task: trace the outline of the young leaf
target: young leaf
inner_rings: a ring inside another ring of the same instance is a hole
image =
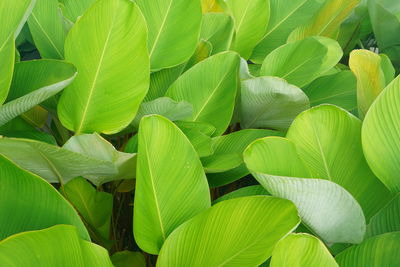
[[[0,104],[4,103],[8,93],[13,74],[15,55],[15,40],[29,16],[37,0],[16,0],[14,1],[0,1],[0,8],[1,27],[0,32],[0,63],[0,71],[1,75],[0,82]]]
[[[62,61],[54,60],[35,60],[31,61],[26,61],[15,64],[15,70],[10,92],[7,99],[7,103],[1,106],[0,107],[0,125],[4,125],[4,124],[27,111],[58,93],[71,83],[74,79],[77,73],[76,68],[71,64]]]
[[[351,247],[340,253],[336,256],[336,260],[341,267],[365,266],[365,267],[396,266],[400,261],[400,232],[392,232],[394,233],[389,233],[370,238],[366,240],[359,245]]]
[[[262,128],[273,129],[283,131],[288,129],[295,117],[303,111],[309,108],[310,104],[308,98],[301,89],[289,84],[285,80],[275,77],[259,77],[251,79],[247,79],[241,82],[241,124],[242,128]]]
[[[148,47],[151,63],[151,68],[153,71],[178,65],[188,60],[195,50],[197,45],[201,22],[201,6],[200,1],[174,0],[155,0],[151,1],[145,0],[138,0],[136,1],[146,19],[149,32]]]
[[[371,105],[386,86],[394,79],[395,71],[388,58],[384,55],[379,55],[367,50],[353,50],[350,55],[349,66],[357,78],[357,93],[358,113],[361,118],[364,118]]]
[[[183,74],[178,80],[174,82],[165,95],[177,101],[185,100],[193,105],[194,112],[190,120],[209,123],[216,127],[215,136],[222,134],[229,125],[233,112],[237,90],[237,78],[240,58],[235,52],[225,52],[213,56],[199,63]]]
[[[62,15],[59,9],[59,4],[57,0],[36,0],[36,4],[28,20],[29,29],[32,35],[35,45],[40,52],[41,58],[58,59],[64,59],[64,44],[67,31],[66,30],[63,24],[63,20]]]
[[[0,167],[2,171],[0,178],[0,208],[1,212],[0,221],[0,240],[10,236],[21,232],[41,229],[58,224],[68,224],[76,226],[80,237],[86,240],[90,240],[89,235],[79,216],[70,204],[48,183],[39,177],[18,167],[6,158],[2,156],[0,158]],[[9,255],[16,255],[12,253]]]
[[[58,105],[58,114],[63,125],[67,128],[78,133],[87,133],[98,132],[110,134],[118,132],[127,126],[134,118],[141,102],[145,97],[149,84],[149,61],[146,44],[146,23],[137,6],[131,0],[99,0],[81,17],[68,34],[65,44],[65,56],[66,60],[73,63],[78,69],[78,75],[72,84],[63,92]]]
[[[314,266],[335,267],[339,267],[327,248],[318,238],[308,234],[300,233],[302,234],[291,234],[279,241],[273,252],[270,267],[307,267]]]
[[[0,242],[0,260],[4,266],[39,266],[44,267],[63,266],[86,267],[111,267],[113,266],[106,250],[103,248],[93,243],[80,239],[76,230],[73,226],[62,225],[58,225],[43,230],[26,232],[12,236]]]
[[[263,76],[276,76],[285,79],[291,84],[298,86],[300,88],[308,84],[329,70],[337,64],[341,58],[343,53],[338,43],[331,39],[324,37],[310,37],[296,42],[288,43],[278,48],[269,54],[265,59],[261,68],[260,75]]]
[[[266,196],[251,196],[223,201],[185,223],[171,234],[167,239],[160,253],[157,265],[161,267],[168,266],[258,266],[271,256],[273,248],[278,241],[296,228],[300,221],[295,207],[290,201]]]
[[[137,174],[137,180],[134,205],[134,234],[136,242],[142,250],[152,254],[158,254],[163,243],[173,230],[190,218],[207,209],[210,205],[210,196],[207,181],[200,161],[195,150],[186,137],[174,124],[167,119],[157,115],[142,118],[140,123]]]
[[[235,32],[234,39],[231,46],[231,50],[238,52],[244,59],[249,59],[255,46],[262,38],[267,30],[270,14],[270,5],[268,0],[254,0],[250,1],[234,0],[224,0],[225,4],[227,8],[227,12],[232,16],[234,22]]]
[[[309,170],[300,157],[294,143],[287,139],[278,137],[268,137],[256,141],[247,148],[244,153],[244,160],[248,168],[259,183],[263,186],[274,196],[291,200],[297,207],[303,222],[328,243],[360,243],[363,239],[365,232],[365,220],[363,212],[356,200],[344,189],[335,183],[327,180],[319,179],[311,179],[311,175]]]
[[[362,130],[362,138],[364,153],[369,165],[375,174],[392,192],[400,192],[400,159],[399,155],[400,151],[400,131],[399,127],[400,123],[400,76],[389,84],[371,106],[365,118]]]

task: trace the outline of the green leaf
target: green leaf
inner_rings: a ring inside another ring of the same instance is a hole
[[[299,234],[291,234],[279,241],[273,252],[270,267],[306,267],[315,266],[334,267],[338,267],[338,265],[324,244],[317,238],[308,234],[301,233]]]
[[[64,144],[63,149],[65,149],[79,154],[91,159],[93,159],[104,162],[108,165],[111,163],[118,172],[116,174],[112,175],[101,176],[100,174],[85,174],[84,177],[92,181],[94,184],[99,185],[103,183],[116,180],[129,179],[135,178],[136,166],[136,154],[121,152],[115,149],[113,145],[99,135],[97,134],[83,134],[85,135],[73,136]]]
[[[255,185],[251,186],[243,187],[241,188],[224,195],[213,201],[213,205],[222,201],[243,197],[261,195],[270,195],[268,191],[264,189],[265,188],[259,185]]]
[[[77,210],[86,222],[96,230],[99,231],[103,238],[107,239],[109,234],[113,205],[113,196],[109,193],[98,191],[88,182],[83,178],[79,177],[72,180],[65,185],[62,192],[64,195]],[[103,227],[106,230],[102,230]]]
[[[308,84],[332,68],[338,63],[342,56],[342,50],[337,42],[329,38],[316,36],[307,38],[306,39],[286,44],[278,48],[269,54],[265,59],[261,68],[260,75],[263,76],[276,76],[285,79],[291,84],[298,86],[300,88]]]
[[[219,203],[185,223],[170,235],[163,246],[159,256],[157,265],[161,267],[168,266],[258,266],[270,257],[274,246],[280,239],[295,229],[300,221],[295,207],[290,201],[266,196],[254,196],[228,200]]]
[[[36,4],[28,20],[28,25],[34,41],[35,45],[40,52],[41,58],[60,59],[64,59],[64,45],[66,34],[66,29],[64,28],[62,15],[59,8],[59,4],[57,0],[37,0]]]
[[[365,220],[363,212],[361,208],[357,202],[347,191],[337,184],[329,180],[317,179],[312,179],[310,171],[305,164],[300,156],[299,152],[294,143],[287,139],[279,137],[269,137],[255,141],[244,151],[244,160],[248,168],[260,184],[269,192],[274,196],[291,200],[297,207],[303,223],[310,228],[327,243],[360,243],[363,239],[365,232]]]
[[[134,205],[134,234],[136,242],[142,250],[152,254],[157,254],[165,240],[174,229],[190,218],[207,209],[210,205],[210,196],[207,181],[200,161],[195,150],[183,133],[171,122],[167,119],[157,115],[142,118],[139,130],[139,144],[138,157],[137,180]]]
[[[65,56],[66,60],[73,63],[78,69],[78,75],[72,84],[63,92],[58,105],[58,114],[63,125],[67,128],[78,133],[85,133],[100,132],[108,134],[117,133],[127,126],[134,119],[140,104],[147,92],[149,84],[149,62],[146,45],[146,23],[137,6],[129,0],[99,0],[81,17],[68,34],[65,44]]]
[[[250,59],[256,63],[262,63],[267,55],[280,46],[285,44],[289,35],[293,30],[294,28],[307,22],[316,12],[320,7],[322,1],[316,0],[293,0],[289,1],[283,0],[270,0],[270,18],[267,30],[261,41],[256,46]]]
[[[51,183],[59,183],[64,184],[76,177],[81,176],[88,176],[94,184],[99,185],[103,181],[105,177],[116,175],[117,171],[112,162],[90,157],[56,146],[34,140],[13,138],[0,138],[0,154],[4,155],[23,168],[38,175]]]
[[[400,192],[400,159],[399,155],[400,151],[400,131],[399,127],[400,123],[400,77],[397,77],[393,82],[389,84],[371,106],[365,118],[362,130],[362,138],[364,153],[370,167],[378,177],[392,192]]]
[[[71,83],[74,79],[77,73],[76,68],[71,64],[62,61],[54,60],[33,60],[17,63],[15,66],[15,70],[10,92],[6,104],[0,106],[0,125],[2,125],[27,111],[58,93]]]
[[[4,103],[7,96],[13,75],[15,55],[15,40],[29,16],[37,0],[16,0],[14,1],[0,1],[0,16],[1,20],[0,37],[0,63],[0,71],[1,75],[0,82],[0,104]]]
[[[337,73],[321,77],[317,79],[303,89],[304,92],[309,98],[311,106],[316,106],[327,103],[331,104],[336,105],[348,111],[353,112],[357,110],[357,81],[354,75],[351,71],[342,71]]]
[[[0,179],[0,208],[1,212],[0,221],[0,240],[15,234],[26,231],[37,230],[60,224],[68,224],[76,226],[80,237],[86,240],[90,240],[87,230],[76,212],[70,204],[49,184],[38,176],[21,169],[2,156],[0,158],[0,165],[2,172]],[[3,265],[5,261],[1,261]]]
[[[179,125],[178,123],[178,126],[181,130],[186,136],[189,140],[197,152],[199,156],[200,157],[204,157],[209,156],[214,153],[212,146],[212,140],[210,136],[206,133],[203,132],[203,129],[195,125]]]
[[[351,267],[356,266],[371,267],[396,266],[400,261],[400,232],[395,232],[393,233],[389,233],[370,238],[366,240],[361,244],[357,246],[353,246],[340,253],[336,256],[336,260],[341,267]]]
[[[151,70],[157,70],[178,65],[188,60],[196,49],[200,30],[202,13],[200,1],[172,0],[155,0],[151,1],[145,0],[138,0],[136,1],[146,19],[149,31],[148,44],[148,48],[150,56],[151,66]]]
[[[254,48],[264,35],[267,29],[270,15],[270,6],[269,1],[263,0],[244,1],[240,0],[225,0],[225,4],[227,8],[227,12],[232,16],[234,22],[235,34],[231,47],[231,50],[238,52],[243,58],[248,59],[251,55]]]
[[[42,230],[26,232],[12,236],[0,242],[0,261],[6,266],[12,267],[23,266],[39,266],[43,267],[62,266],[87,267],[111,267],[113,266],[106,250],[96,244],[80,239],[76,230],[74,227],[65,225],[59,225]]]
[[[171,99],[167,97],[161,97],[154,100],[147,102],[142,103],[135,118],[131,124],[136,127],[134,128],[138,128],[141,118],[147,115],[157,114],[165,117],[172,121],[181,120],[186,119],[191,116],[193,112],[193,108],[191,104],[185,101],[178,102]]]
[[[233,21],[231,17],[223,13],[208,13],[203,15],[200,35],[200,39],[207,41],[211,43],[213,48],[212,53],[213,55],[228,50],[233,38],[234,30],[234,25]]]
[[[142,253],[138,252],[127,251],[125,250],[126,251],[121,251],[116,253],[112,255],[111,259],[115,267],[146,267],[146,261]]]
[[[165,95],[177,101],[184,100],[192,104],[194,112],[190,120],[204,122],[212,124],[217,129],[213,136],[221,135],[228,126],[232,117],[237,89],[237,78],[240,59],[236,53],[232,52],[225,52],[213,56],[197,64],[182,75],[171,86]]]
[[[241,124],[242,128],[263,128],[279,130],[283,131],[288,129],[290,125],[297,115],[310,107],[310,104],[308,98],[301,89],[295,86],[288,84],[285,80],[274,77],[256,77],[258,78],[248,79],[241,82]]]
[[[400,231],[400,195],[396,193],[396,195],[390,202],[371,218],[369,225],[367,227],[367,237],[375,236],[378,235],[390,232],[395,232]]]
[[[63,13],[67,18],[68,19],[73,22],[76,22],[78,18],[80,18],[88,9],[92,4],[96,2],[96,0],[60,0],[63,6]]]
[[[388,84],[394,79],[395,71],[390,62],[385,55],[380,55],[368,50],[353,50],[350,55],[349,66],[357,78],[357,93],[358,113],[361,118],[364,118],[371,105],[386,86]],[[389,62],[390,74],[388,72],[384,73],[384,67],[387,67],[387,62]]]
[[[300,26],[293,30],[293,31],[288,38],[288,42],[294,41],[301,40],[307,37],[312,36],[322,36],[329,37],[333,39],[337,39],[338,32],[342,23],[348,16],[354,8],[361,0],[325,0],[324,4],[318,12],[313,16],[312,20],[308,22],[304,25]]]
[[[212,54],[213,48],[212,44],[209,42],[204,40],[200,40],[193,55],[192,56],[185,64],[184,72],[185,71],[189,69],[198,63],[209,57]]]

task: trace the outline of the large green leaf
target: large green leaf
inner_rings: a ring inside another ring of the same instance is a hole
[[[370,19],[374,33],[380,52],[388,55],[396,66],[399,67],[400,65],[400,58],[399,54],[400,50],[400,19],[399,15],[400,2],[396,0],[375,0],[373,1],[368,1],[368,8]]]
[[[279,241],[273,252],[270,267],[312,267],[316,266],[331,267],[338,267],[337,263],[323,243],[317,238],[308,234],[300,233],[302,234],[291,234]]]
[[[167,97],[161,97],[154,100],[147,102],[142,103],[135,118],[131,124],[137,128],[138,128],[140,121],[144,116],[149,115],[156,114],[161,115],[167,118],[172,121],[181,120],[186,119],[192,115],[193,111],[192,105],[186,101],[182,101],[178,102],[171,99]]]
[[[21,169],[2,156],[0,158],[0,167],[2,171],[0,178],[1,185],[0,190],[0,240],[12,235],[25,231],[37,230],[49,227],[58,224],[69,224],[77,227],[80,237],[89,240],[89,236],[87,230],[74,209],[52,186],[38,176]]]
[[[315,106],[327,103],[336,105],[349,111],[353,112],[357,110],[357,81],[354,75],[351,71],[346,70],[333,74],[321,77],[302,89],[309,98],[311,106]]]
[[[111,267],[113,266],[106,250],[103,248],[93,243],[80,239],[75,227],[64,225],[58,225],[42,230],[26,232],[12,236],[0,242],[0,260],[3,265],[9,267],[30,266],[51,267],[55,266],[64,267],[72,266],[77,267]]]
[[[235,31],[235,35],[230,49],[237,52],[244,58],[248,60],[251,55],[254,48],[264,35],[267,29],[270,15],[270,6],[269,1],[265,0],[241,1],[243,0],[225,0],[225,4],[227,8],[227,12],[232,16],[234,23]]]
[[[163,246],[159,256],[157,266],[163,267],[168,266],[258,266],[271,256],[273,248],[278,241],[296,228],[299,223],[299,219],[295,207],[290,201],[266,196],[251,196],[223,201],[185,223],[170,235]]]
[[[400,194],[398,193],[390,202],[371,218],[369,225],[367,227],[367,237],[374,236],[390,232],[395,232],[400,231]]]
[[[99,132],[110,134],[118,132],[127,126],[134,118],[141,102],[145,97],[149,84],[149,61],[146,44],[146,23],[137,6],[131,0],[99,0],[81,17],[68,34],[65,44],[65,56],[66,60],[73,63],[78,68],[78,74],[75,80],[62,94],[58,107],[58,116],[65,127],[78,133]]]
[[[266,57],[261,68],[260,75],[263,76],[276,76],[285,79],[291,84],[302,87],[308,84],[332,68],[338,63],[342,56],[342,50],[337,42],[328,38],[327,37],[315,37],[309,37],[303,40],[285,44],[272,52]]]
[[[294,143],[287,139],[279,137],[269,137],[255,141],[249,146],[244,153],[244,160],[248,168],[257,180],[262,185],[274,196],[291,200],[297,207],[303,222],[317,234],[327,243],[360,243],[363,239],[365,232],[365,220],[363,212],[356,200],[344,189],[332,181],[321,179],[311,179],[311,175],[310,171],[300,157],[299,152]]]
[[[149,31],[148,44],[148,48],[150,56],[152,70],[157,70],[178,65],[188,60],[195,50],[198,40],[200,30],[202,13],[200,1],[174,0],[155,0],[151,1],[145,0],[137,0],[136,2],[140,8],[143,14],[146,19]]]
[[[357,78],[357,93],[358,113],[361,118],[364,118],[371,105],[386,86],[394,79],[395,71],[386,55],[380,55],[368,50],[353,50],[350,55],[349,64],[350,68]]]
[[[241,82],[241,124],[242,128],[263,128],[279,130],[287,130],[294,119],[298,114],[310,107],[309,99],[308,98],[301,89],[289,84],[285,80],[275,77],[256,77],[258,78],[248,79]]]
[[[64,184],[76,177],[88,175],[94,184],[99,185],[104,181],[104,177],[116,175],[118,171],[112,162],[107,161],[87,156],[56,146],[34,140],[13,138],[3,138],[0,138],[0,154],[4,155],[23,168],[32,172],[40,176],[51,183],[59,183]]]
[[[142,253],[138,252],[127,251],[125,250],[126,251],[121,251],[116,253],[112,255],[111,259],[115,267],[146,267],[146,261]]]
[[[307,37],[312,36],[324,36],[329,37],[335,39],[337,38],[341,23],[345,20],[353,9],[361,0],[325,0],[324,4],[320,10],[313,16],[312,20],[308,22],[304,25],[300,26],[293,30],[293,31],[288,38],[289,41],[294,41],[301,40]]]
[[[63,149],[65,149],[77,153],[86,157],[104,162],[108,166],[112,164],[117,171],[117,173],[113,175],[85,174],[84,177],[87,178],[97,185],[114,180],[131,179],[135,178],[136,166],[136,154],[132,153],[126,153],[116,150],[113,145],[99,135],[97,134],[83,134],[85,135],[74,136],[71,138],[64,144]]]
[[[0,31],[0,71],[1,75],[0,82],[0,105],[4,102],[7,96],[11,82],[14,68],[15,50],[15,40],[31,12],[37,0],[16,0],[14,1],[0,1],[0,20],[1,24]]]
[[[77,72],[76,68],[71,64],[62,61],[52,60],[33,60],[17,63],[15,66],[15,70],[10,92],[7,99],[7,103],[1,106],[0,107],[0,125],[2,125],[14,118],[26,112],[37,105],[55,95],[61,91],[73,81]]]
[[[63,24],[63,20],[62,15],[59,9],[59,4],[57,0],[36,0],[36,4],[28,20],[29,28],[36,47],[39,51],[42,58],[59,59],[64,59],[64,45],[66,34],[66,30]]]
[[[186,221],[206,209],[210,206],[210,196],[207,181],[200,161],[195,150],[186,137],[174,124],[167,119],[157,115],[142,118],[140,125],[139,136],[137,179],[134,206],[134,232],[135,240],[142,250],[152,254],[158,254],[163,243],[173,230]]]
[[[59,0],[62,4],[63,13],[67,18],[68,19],[73,22],[76,22],[77,19],[82,16],[91,5],[97,1],[95,0]]]
[[[357,266],[370,267],[397,266],[400,261],[400,232],[395,232],[393,233],[389,233],[370,238],[366,240],[361,244],[356,246],[353,246],[340,253],[336,256],[336,260],[341,267],[352,267]]]
[[[260,185],[254,185],[252,186],[246,186],[231,192],[220,197],[214,201],[213,200],[213,205],[219,202],[231,199],[249,196],[262,195],[270,195],[268,191],[263,187]]]
[[[213,131],[207,132],[208,129],[203,128],[203,124],[209,126],[208,124],[198,123],[199,122],[190,123],[179,121],[181,122],[177,122],[177,125],[186,136],[189,140],[197,152],[200,157],[205,157],[210,156],[213,152],[212,144],[212,140],[211,136],[215,129],[211,124]]]
[[[212,50],[212,54],[216,54],[228,50],[233,38],[234,30],[234,25],[233,21],[231,17],[223,13],[208,13],[203,15],[200,35],[200,39],[207,41],[211,43],[213,48]]]
[[[352,194],[362,207],[366,217],[368,219],[387,203],[391,196],[389,192],[369,168],[363,154],[361,142],[361,124],[360,120],[344,110],[332,105],[323,105],[311,109],[302,113],[293,123],[288,132],[287,137],[296,144],[298,153],[310,170],[312,177],[327,179],[339,184]],[[373,199],[370,195],[374,195]]]
[[[240,58],[235,52],[225,52],[213,56],[199,63],[187,71],[174,82],[165,95],[177,101],[185,100],[193,105],[193,114],[190,120],[195,121],[206,122],[211,124],[216,127],[215,136],[222,134],[228,126],[232,118],[237,90],[237,78]]]
[[[280,46],[286,43],[288,37],[294,28],[307,22],[315,13],[321,5],[320,0],[293,0],[289,1],[285,0],[270,0],[270,18],[267,30],[262,40],[256,46],[251,57],[252,62],[262,63],[265,57],[271,52]]]
[[[400,75],[393,82],[389,84],[371,106],[365,118],[362,131],[362,138],[364,153],[369,165],[375,174],[391,191],[398,192],[400,191],[400,130]]]

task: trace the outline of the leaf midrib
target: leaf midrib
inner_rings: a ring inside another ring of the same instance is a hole
[[[166,12],[161,25],[157,34],[156,39],[155,37],[151,50],[150,48],[149,56],[151,57],[153,53],[158,42],[162,32],[165,26],[165,24],[169,15],[170,9],[171,11],[172,1],[174,0],[170,0],[169,5]]]

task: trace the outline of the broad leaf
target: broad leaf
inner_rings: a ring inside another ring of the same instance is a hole
[[[243,0],[224,0],[225,4],[227,8],[227,12],[232,16],[234,22],[235,34],[231,47],[231,50],[238,52],[243,58],[248,59],[251,55],[254,48],[264,35],[267,29],[270,15],[270,10],[269,1],[263,0],[241,1]]]
[[[295,207],[290,201],[266,196],[251,196],[223,201],[185,223],[173,232],[166,241],[159,256],[157,265],[161,267],[168,266],[258,266],[271,256],[273,248],[278,241],[296,228],[300,222]]]
[[[301,159],[294,143],[287,139],[278,137],[268,137],[256,141],[249,146],[244,153],[244,160],[248,168],[257,180],[263,186],[274,196],[291,200],[297,207],[303,223],[309,227],[325,241],[329,243],[360,243],[363,239],[365,232],[365,220],[363,212],[356,200],[344,189],[335,183],[328,180],[318,179],[311,179],[311,175],[310,171]]]
[[[0,1],[0,16],[1,20],[0,39],[0,71],[1,75],[0,82],[0,105],[4,102],[7,96],[11,82],[14,68],[15,50],[15,40],[31,12],[37,0],[16,0],[14,1]]]
[[[60,59],[64,59],[64,45],[66,34],[66,30],[63,24],[63,20],[61,12],[59,9],[59,4],[57,0],[36,0],[36,4],[28,20],[29,28],[36,47],[40,51],[41,58]]]
[[[64,184],[76,177],[81,176],[90,175],[92,182],[98,185],[107,177],[112,176],[117,174],[117,170],[112,162],[90,157],[56,146],[34,140],[13,138],[3,138],[0,138],[0,153],[10,159],[23,168],[32,172],[40,176],[51,183],[59,183]]]
[[[251,57],[251,60],[256,63],[262,63],[265,57],[274,50],[280,46],[286,43],[288,37],[294,28],[307,22],[321,6],[321,1],[317,0],[293,0],[289,1],[285,0],[270,0],[270,18],[267,30],[261,41],[256,46]]]
[[[0,242],[0,260],[4,266],[16,267],[19,266],[39,266],[44,267],[63,266],[86,267],[111,267],[113,266],[106,250],[103,248],[93,243],[80,239],[76,230],[74,227],[65,225],[58,225],[43,230],[26,232],[12,236]]]
[[[358,113],[361,118],[364,118],[371,105],[386,86],[394,79],[395,71],[386,55],[380,55],[368,50],[353,50],[350,55],[349,66],[357,78],[357,93]]]
[[[131,124],[137,128],[138,128],[140,121],[144,116],[149,115],[156,114],[161,115],[167,118],[172,121],[181,120],[186,119],[192,115],[193,111],[192,105],[186,101],[182,101],[178,102],[171,99],[167,97],[161,97],[151,101],[142,103],[135,118]]]
[[[219,4],[218,5],[218,0],[201,0],[202,8],[203,13],[214,12],[221,12],[223,11]]]
[[[126,251],[121,251],[116,253],[112,255],[111,260],[115,267],[146,267],[146,261],[142,253],[138,252],[127,251],[125,250]]]
[[[61,0],[58,2],[62,3],[62,7],[63,13],[66,17],[66,18],[72,22],[76,22],[78,18],[80,18],[88,9],[92,4],[96,2],[96,0]]]
[[[302,233],[300,234],[291,234],[279,241],[273,252],[270,267],[306,267],[315,266],[334,267],[338,267],[338,265],[324,244],[317,238],[311,235]]]
[[[371,267],[396,266],[400,261],[400,232],[392,232],[394,233],[389,233],[370,238],[366,240],[361,244],[357,246],[353,246],[347,249],[336,256],[336,260],[341,267],[352,267],[356,266]]]
[[[342,71],[337,73],[321,77],[302,89],[309,98],[311,106],[316,106],[327,103],[336,105],[348,111],[353,112],[357,110],[357,81],[354,75],[351,71]]]
[[[71,83],[74,79],[77,73],[76,68],[71,64],[62,61],[52,60],[37,60],[33,61],[26,61],[15,64],[15,70],[10,92],[6,104],[0,106],[0,125],[2,125],[27,111],[58,93]]]
[[[223,13],[208,13],[203,15],[200,35],[200,39],[210,42],[212,45],[212,54],[216,54],[228,50],[233,38],[234,30],[234,25],[233,21],[231,17]]]
[[[231,192],[220,197],[214,201],[213,200],[213,205],[219,202],[227,200],[232,199],[249,196],[264,195],[270,195],[268,191],[263,187],[260,185],[255,185],[251,186],[246,186]]]
[[[136,242],[142,250],[152,254],[158,254],[162,245],[169,235],[182,223],[208,208],[210,204],[210,196],[207,181],[201,163],[195,150],[186,137],[174,124],[167,119],[157,115],[145,117],[141,120],[139,131],[139,138],[137,180],[134,205],[134,234]]]
[[[241,124],[242,128],[263,128],[279,130],[287,130],[294,119],[298,114],[310,107],[310,104],[308,98],[301,89],[289,84],[285,80],[275,77],[256,77],[258,78],[248,79],[241,82]]]
[[[308,84],[332,68],[338,63],[342,56],[342,51],[338,43],[331,39],[324,37],[310,37],[303,40],[286,44],[278,48],[269,54],[265,59],[261,68],[260,75],[263,76],[276,76],[285,79],[291,84],[302,87]]]
[[[138,0],[136,1],[146,19],[149,31],[148,44],[148,48],[150,56],[152,71],[175,66],[187,61],[196,49],[201,23],[201,6],[200,1],[174,0],[155,0],[151,1],[145,0]]]
[[[222,134],[228,126],[232,117],[237,89],[237,78],[240,59],[236,53],[232,52],[225,52],[213,56],[201,62],[186,72],[175,82],[171,86],[165,95],[177,101],[185,100],[193,105],[193,114],[190,120],[204,122],[212,124],[217,129],[213,136]]]
[[[26,231],[37,230],[60,224],[68,224],[76,226],[80,237],[89,240],[89,236],[87,231],[78,214],[68,202],[48,183],[39,177],[31,173],[21,169],[2,156],[0,158],[0,165],[2,172],[0,179],[0,240],[15,234]]]
[[[341,24],[348,16],[353,9],[361,0],[325,0],[324,4],[320,10],[314,16],[311,21],[307,22],[305,25],[297,27],[293,31],[288,38],[288,41],[294,41],[301,40],[307,37],[312,36],[324,36],[336,39],[338,34],[339,29]]]
[[[145,97],[149,84],[149,60],[146,45],[146,23],[137,6],[131,0],[99,0],[81,17],[68,34],[65,44],[65,56],[66,60],[73,63],[78,69],[78,74],[75,80],[63,93],[58,105],[58,114],[63,125],[67,128],[78,133],[85,133],[100,132],[109,134],[118,132],[127,126],[134,118],[141,102]]]
[[[400,159],[399,155],[400,151],[400,131],[399,127],[400,123],[400,77],[397,77],[393,82],[389,84],[372,105],[365,118],[362,131],[362,138],[364,153],[369,165],[375,174],[391,191],[400,192]]]

